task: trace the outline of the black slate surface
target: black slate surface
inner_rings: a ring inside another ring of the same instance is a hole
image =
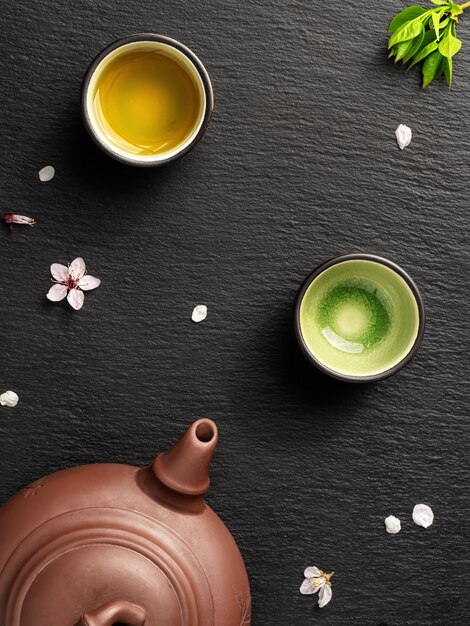
[[[252,584],[254,626],[317,624],[340,626],[469,625],[468,588],[469,547],[469,254],[470,20],[464,16],[459,27],[465,43],[455,63],[455,84],[450,92],[442,82],[421,93],[417,76],[385,61],[386,24],[403,2],[323,4],[309,0],[275,1],[88,0],[78,1],[3,2],[0,29],[1,93],[0,189],[2,210],[36,215],[38,225],[0,231],[0,388],[18,391],[20,405],[0,410],[1,463],[0,496],[2,503],[28,482],[57,469],[79,463],[118,461],[145,465],[198,415],[214,417],[220,428],[220,445],[214,462],[209,502],[230,527],[246,560]],[[209,134],[190,156],[161,170],[136,170],[114,162],[99,152],[83,131],[78,110],[80,81],[90,59],[114,38],[142,30],[171,35],[193,48],[211,73],[217,104]],[[325,258],[351,249],[381,253],[411,271],[427,302],[428,324],[423,346],[414,361],[394,378],[369,386],[349,386],[320,377],[298,352],[292,333],[292,301],[302,277]],[[103,285],[88,295],[80,313],[46,301],[50,262],[68,262],[80,254]],[[322,610],[298,591],[305,565],[335,570],[332,603]],[[435,523],[427,531],[412,524],[411,511],[417,501],[432,505]],[[413,127],[412,145],[400,153],[393,138],[398,123]],[[386,535],[382,520],[391,513],[401,518],[403,529],[397,536]],[[209,318],[198,326],[189,320],[193,306],[207,303]],[[56,178],[41,184],[36,172],[47,163],[56,166]]]

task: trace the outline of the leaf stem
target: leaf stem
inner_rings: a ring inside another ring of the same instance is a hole
[[[462,10],[464,10],[470,7],[470,1],[468,1],[464,3],[459,5]]]

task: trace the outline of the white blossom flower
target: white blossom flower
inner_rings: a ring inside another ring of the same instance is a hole
[[[92,290],[99,286],[101,281],[97,278],[86,274],[86,266],[83,258],[78,257],[67,267],[57,263],[52,264],[50,270],[53,278],[56,283],[52,286],[47,294],[47,298],[52,301],[59,301],[67,297],[68,302],[74,309],[78,310],[83,306],[84,300],[84,295],[83,291]]]
[[[434,517],[432,509],[428,506],[424,504],[416,504],[413,510],[413,520],[416,524],[421,526],[425,528],[429,527],[433,522]]]
[[[49,165],[44,167],[39,171],[38,175],[41,182],[47,182],[51,180],[54,177],[55,173],[55,169],[53,166]]]
[[[397,127],[395,133],[398,145],[400,148],[402,150],[410,144],[412,137],[412,133],[411,128],[405,125],[401,124]]]
[[[203,321],[207,316],[207,314],[208,310],[206,305],[197,305],[194,309],[192,313],[192,321],[196,322],[197,323]]]
[[[398,533],[401,529],[401,523],[399,519],[392,515],[390,515],[385,520],[384,519],[387,532],[391,534],[394,534]]]
[[[335,572],[325,573],[314,566],[310,567],[307,567],[304,572],[305,579],[300,588],[300,593],[304,595],[314,594],[319,592],[318,606],[321,608],[325,606],[329,603],[332,597],[332,592],[330,580],[334,573]]]
[[[18,404],[19,398],[17,394],[15,392],[11,391],[6,391],[0,395],[0,404],[3,406],[14,407]]]

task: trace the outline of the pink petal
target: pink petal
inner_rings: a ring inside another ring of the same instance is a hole
[[[94,277],[89,275],[86,275],[79,279],[78,283],[79,287],[83,290],[91,290],[96,288],[100,285],[101,281],[100,279]]]
[[[53,263],[50,268],[51,274],[56,281],[64,282],[68,279],[69,275],[69,269],[65,266],[57,263]]]
[[[327,605],[330,601],[332,597],[332,590],[330,586],[328,585],[324,585],[321,589],[320,591],[318,605],[321,609],[322,608]]]
[[[84,294],[81,290],[73,289],[68,292],[67,298],[69,303],[75,310],[80,310],[84,303]]]
[[[77,280],[84,276],[86,270],[86,266],[82,257],[77,257],[70,265],[69,270],[73,277]]]
[[[315,585],[314,580],[312,579],[305,579],[300,588],[300,593],[304,595],[306,595],[315,594],[319,589],[319,587]]]
[[[52,301],[55,302],[59,301],[65,298],[67,294],[67,287],[60,284],[56,284],[52,286],[47,294],[47,298]]]

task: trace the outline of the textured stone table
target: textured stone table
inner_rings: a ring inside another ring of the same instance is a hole
[[[386,62],[386,23],[402,2],[325,4],[309,1],[112,0],[72,2],[47,0],[4,3],[1,22],[0,167],[1,208],[37,216],[36,228],[0,229],[0,387],[20,393],[18,408],[0,410],[1,463],[0,496],[2,503],[23,485],[53,470],[80,463],[119,461],[145,465],[198,415],[216,418],[221,431],[209,501],[233,531],[245,558],[252,582],[254,626],[296,626],[319,623],[330,626],[461,626],[469,622],[468,578],[469,558],[469,262],[470,190],[469,159],[470,21],[461,19],[461,36],[466,42],[455,64],[455,84],[450,92],[442,82],[421,93],[418,75]],[[118,36],[144,30],[168,34],[192,47],[210,70],[217,104],[209,134],[191,155],[160,170],[132,170],[103,156],[87,137],[79,119],[80,78],[94,54]],[[354,249],[387,255],[412,273],[426,300],[429,320],[424,342],[416,359],[396,377],[370,386],[347,386],[318,376],[298,352],[292,333],[292,301],[301,278],[324,258]],[[82,254],[91,272],[103,281],[79,313],[46,300],[50,262],[67,262]],[[335,569],[332,603],[323,610],[298,591],[305,565]],[[427,531],[412,524],[411,510],[417,501],[432,505],[435,523]],[[413,143],[400,153],[393,133],[399,122],[413,127]],[[386,535],[382,519],[391,513],[402,519],[402,533]],[[208,319],[196,326],[189,317],[199,302],[209,305]],[[41,184],[36,172],[47,163],[56,166],[56,178]]]

